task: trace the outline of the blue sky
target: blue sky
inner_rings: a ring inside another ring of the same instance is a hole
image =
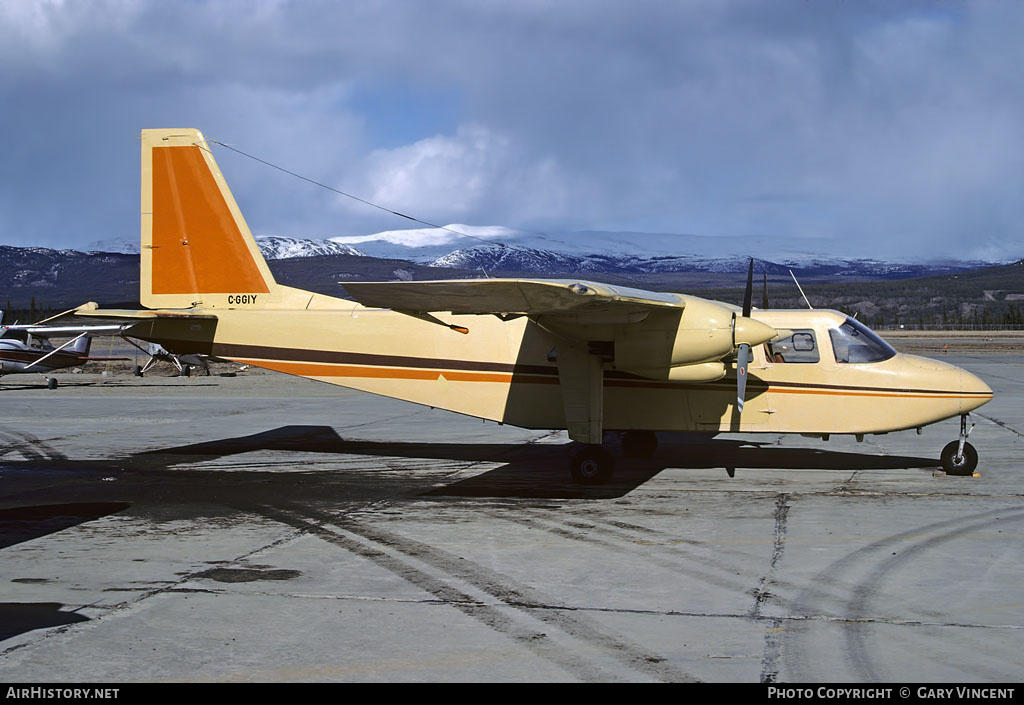
[[[0,164],[0,244],[82,247],[96,240],[138,238],[138,130],[147,127],[191,127],[283,167],[426,221],[564,232],[591,229],[734,236],[832,238],[841,251],[867,256],[1007,258],[1024,256],[1024,42],[1024,3],[992,0],[905,2],[694,0],[390,0],[146,2],[127,0],[7,0],[0,4],[0,123],[6,142]],[[313,238],[362,235],[411,225],[218,148],[215,152],[254,233]]]

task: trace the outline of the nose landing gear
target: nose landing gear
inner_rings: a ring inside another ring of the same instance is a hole
[[[967,476],[972,475],[977,466],[978,460],[978,455],[975,447],[966,441],[974,426],[973,422],[969,428],[967,422],[968,414],[961,414],[961,428],[959,440],[951,442],[944,447],[940,456],[942,467],[948,475],[961,476]]]

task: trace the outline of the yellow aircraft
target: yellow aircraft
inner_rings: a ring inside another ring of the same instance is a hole
[[[830,310],[751,310],[749,274],[744,308],[676,293],[659,293],[578,280],[504,279],[343,284],[356,302],[286,286],[275,282],[201,133],[191,128],[142,131],[141,272],[141,311],[98,310],[93,303],[77,310],[79,315],[126,318],[132,322],[123,334],[159,344],[172,353],[209,355],[526,428],[563,429],[582,446],[572,457],[571,473],[579,483],[602,484],[612,475],[613,457],[601,444],[607,431],[621,432],[624,455],[647,458],[657,449],[657,431],[799,433],[827,438],[832,434],[878,434],[916,428],[960,415],[961,436],[943,449],[940,460],[949,474],[971,474],[978,456],[968,441],[967,413],[992,399],[992,390],[976,376],[949,364],[899,353],[860,322]]]

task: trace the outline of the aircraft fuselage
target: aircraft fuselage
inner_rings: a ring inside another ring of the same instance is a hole
[[[323,310],[216,309],[216,320],[202,325],[192,321],[140,322],[126,334],[160,343],[175,353],[200,353],[526,428],[566,428],[557,360],[559,339],[525,316],[505,321],[490,315],[437,316],[470,329],[465,336],[435,324],[388,310],[366,308],[348,301],[317,296]],[[969,412],[992,398],[991,389],[975,376],[948,363],[880,350],[874,362],[841,359],[842,336],[836,335],[848,318],[837,311],[755,311],[752,317],[782,331],[794,331],[795,351],[773,343],[754,347],[743,412],[736,413],[735,363],[727,364],[724,378],[708,381],[679,381],[646,377],[616,369],[614,354],[603,362],[604,429],[618,430],[848,434],[880,433],[918,427]]]

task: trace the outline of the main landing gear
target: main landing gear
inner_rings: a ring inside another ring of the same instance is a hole
[[[977,466],[978,456],[976,449],[966,440],[974,426],[973,422],[969,428],[967,422],[968,414],[961,414],[961,427],[959,440],[951,442],[944,447],[940,456],[942,467],[948,475],[961,476],[967,476],[972,475]]]
[[[579,484],[594,485],[604,484],[610,480],[614,472],[615,460],[611,452],[601,445],[592,444],[584,446],[571,457],[570,469],[573,480]],[[647,460],[653,456],[658,446],[658,440],[655,432],[632,430],[622,434],[621,445],[623,454],[626,458]]]

